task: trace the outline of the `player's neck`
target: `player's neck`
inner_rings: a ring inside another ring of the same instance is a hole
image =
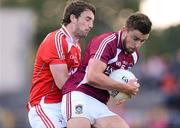
[[[72,38],[75,43],[78,42],[79,38],[79,37],[76,36],[74,30],[75,32],[75,28],[72,24],[68,24],[66,27],[66,28],[70,34]]]

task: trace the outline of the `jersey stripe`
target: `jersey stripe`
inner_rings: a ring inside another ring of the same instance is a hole
[[[108,61],[108,64],[111,64],[117,61],[118,59],[118,55],[120,54],[121,50],[122,49],[117,48],[116,56]]]
[[[121,37],[121,31],[119,31],[118,34],[118,39],[117,48],[119,46]]]
[[[41,115],[37,106],[36,104],[35,109],[38,115],[41,119],[45,126],[48,127],[49,124],[45,121],[44,117],[42,116]]]
[[[68,121],[72,116],[72,113],[71,108],[72,110],[71,97],[71,93],[68,93],[66,96],[66,116]]]
[[[60,31],[56,33],[55,38],[55,44],[59,58],[62,58],[63,56],[63,51],[62,44],[62,40],[61,39],[63,35],[62,31]]]
[[[109,41],[113,36],[114,35],[109,35],[111,36],[106,37],[102,42],[99,47],[96,53],[95,52],[95,57],[93,58],[98,59],[99,59],[103,51],[103,49],[102,51],[103,47],[105,47],[108,42],[106,41]]]
[[[40,105],[36,105],[35,107],[36,111],[42,120],[44,124],[45,124],[47,128],[55,128],[55,126],[54,125],[45,113]]]
[[[96,59],[100,59],[101,56],[107,44],[116,38],[115,34],[113,34],[109,36],[104,39],[101,43],[96,53],[95,54],[94,58]]]

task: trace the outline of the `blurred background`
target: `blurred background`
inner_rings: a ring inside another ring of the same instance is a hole
[[[141,57],[139,63],[132,69],[141,84],[141,88],[139,94],[121,105],[116,107],[113,103],[109,103],[109,107],[115,112],[121,115],[129,124],[133,128],[180,128],[180,47],[180,1],[178,0],[85,0],[94,4],[97,9],[97,13],[95,19],[94,29],[90,33],[86,39],[82,40],[82,55],[84,52],[84,48],[92,36],[109,31],[118,31],[123,26],[126,19],[132,12],[140,11],[148,15],[152,21],[153,25],[153,29],[148,40],[141,49]],[[32,73],[35,55],[38,47],[41,42],[49,32],[58,29],[61,25],[63,10],[67,0],[0,0],[0,81],[0,128],[30,128],[25,107],[28,99]]]

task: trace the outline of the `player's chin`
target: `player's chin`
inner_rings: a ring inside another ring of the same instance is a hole
[[[86,35],[87,36],[89,32],[90,31],[85,31],[84,35]]]
[[[82,34],[78,37],[82,38],[85,38],[88,34]]]
[[[134,52],[136,50],[129,49],[126,51],[130,54]]]
[[[130,48],[129,51],[131,53],[135,52],[137,49],[135,48]]]
[[[85,32],[81,34],[82,39],[83,38],[87,36],[89,32]]]

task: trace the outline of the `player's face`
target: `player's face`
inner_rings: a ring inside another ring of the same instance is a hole
[[[86,37],[89,32],[93,27],[94,17],[94,15],[92,11],[87,9],[88,10],[86,10],[83,12],[81,14],[78,18],[75,26],[76,27],[76,31],[74,32],[76,32],[76,36],[80,37],[78,38]]]
[[[124,41],[126,42],[124,42],[126,50],[128,53],[131,53],[139,49],[146,40],[148,39],[149,35],[150,34],[143,34],[138,30],[130,30],[128,31],[127,32],[126,37]]]

